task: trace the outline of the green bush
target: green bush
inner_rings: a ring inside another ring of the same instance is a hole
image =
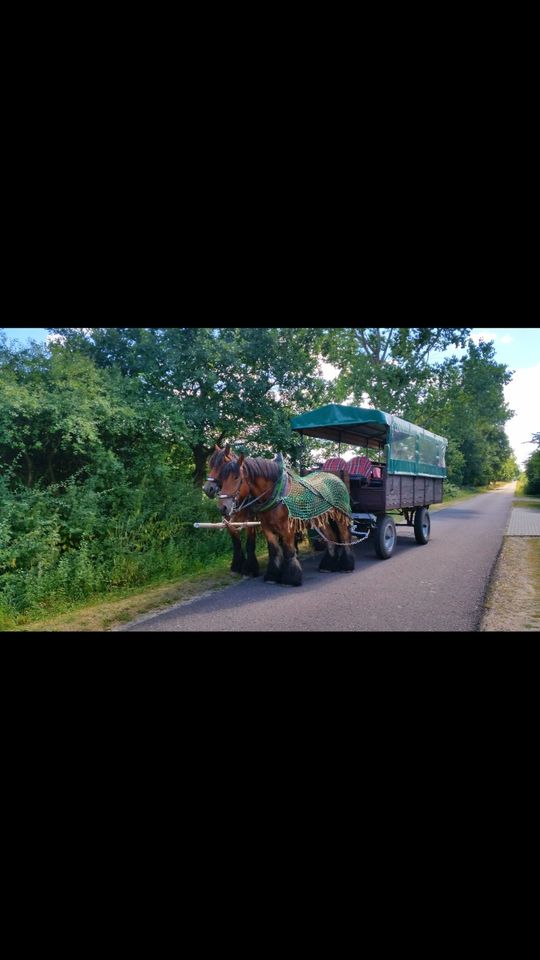
[[[95,476],[84,480],[71,478],[65,484],[47,488],[19,488],[9,491],[5,482],[0,485],[0,620],[49,611],[59,606],[82,602],[116,589],[140,586],[205,570],[218,560],[231,554],[230,539],[226,533],[194,530],[194,521],[216,521],[219,516],[215,505],[173,468],[155,470],[149,467],[140,483],[135,484],[122,475],[114,485],[101,489]]]
[[[461,492],[460,487],[453,483],[449,481],[445,481],[443,487],[443,496],[444,500],[450,500],[458,497]]]
[[[530,495],[535,495],[540,494],[540,450],[536,450],[528,459],[526,465],[527,486],[525,492]]]

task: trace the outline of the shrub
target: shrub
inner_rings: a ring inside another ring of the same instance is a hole
[[[139,483],[130,482],[125,475],[117,476],[115,484],[106,487],[94,477],[71,479],[63,485],[29,489],[22,486],[10,491],[4,482],[0,498],[0,620],[41,612],[89,599],[115,589],[133,587],[201,571],[232,552],[227,533],[197,531],[193,526],[194,521],[217,520],[219,516],[215,505],[175,469],[149,467]]]

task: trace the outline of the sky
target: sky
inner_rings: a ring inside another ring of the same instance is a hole
[[[498,362],[507,364],[514,373],[511,383],[504,388],[506,401],[511,409],[515,411],[515,415],[506,425],[506,431],[519,464],[522,465],[536,446],[527,442],[533,433],[540,432],[540,328],[496,327],[472,327],[471,337],[478,342],[480,338],[493,341]],[[45,328],[14,328],[4,327],[9,340],[13,339],[25,346],[32,339],[45,344],[49,335]],[[452,346],[443,354],[431,355],[432,360],[464,353]],[[335,372],[331,365],[323,364],[322,368],[325,376],[331,379]]]

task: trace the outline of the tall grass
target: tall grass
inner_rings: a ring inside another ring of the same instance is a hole
[[[519,496],[523,495],[527,493],[527,476],[525,472],[521,472],[516,484],[515,491],[515,495]]]
[[[95,478],[69,482],[60,487],[9,490],[0,479],[0,628],[5,629],[22,619],[39,616],[126,588],[148,585],[203,571],[217,561],[231,555],[230,539],[226,533],[197,531],[193,527],[194,521],[218,520],[217,507],[186,479],[173,471],[150,470],[136,486],[121,476],[110,488],[98,490]]]

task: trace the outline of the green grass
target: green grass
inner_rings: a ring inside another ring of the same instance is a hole
[[[226,558],[221,558],[209,564],[206,569],[188,576],[171,578],[163,577],[145,585],[129,588],[119,588],[86,601],[55,604],[54,614],[45,609],[15,616],[0,615],[0,629],[11,632],[30,631],[49,631],[53,632],[74,631],[104,631],[123,623],[132,621],[141,615],[193,597],[209,590],[221,589],[241,579],[239,575],[230,573],[231,556],[230,552]],[[261,565],[266,562],[268,555],[266,544],[262,543],[256,554]]]

